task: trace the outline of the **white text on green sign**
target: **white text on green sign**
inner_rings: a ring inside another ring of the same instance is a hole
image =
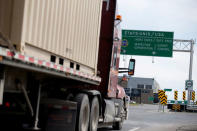
[[[171,57],[172,57],[173,43],[173,32],[168,32],[152,31],[148,31],[130,30],[122,30],[122,41],[121,54],[131,55],[135,55],[152,56]]]

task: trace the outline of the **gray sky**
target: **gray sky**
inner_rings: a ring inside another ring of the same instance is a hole
[[[188,40],[193,39],[197,39],[197,0],[118,0],[118,7],[119,13],[122,17],[123,20],[121,24],[121,29],[141,30],[164,31],[170,31],[174,32],[174,39],[184,39]],[[144,56],[132,56],[132,57],[136,59],[136,64],[135,77],[143,77],[154,78],[159,82],[161,89],[167,88],[171,88],[174,90],[182,91],[185,87],[185,80],[187,80],[189,75],[189,61],[190,57],[189,53],[181,53],[173,52],[173,58],[154,57],[154,63],[152,63],[152,57]],[[194,51],[193,74],[194,88],[197,92],[197,44],[195,44]],[[128,61],[131,56],[126,56],[125,57],[126,61],[123,61],[123,55],[121,57],[120,67],[128,67]],[[179,92],[179,99],[182,100],[182,93]],[[169,99],[173,99],[173,92],[169,97]]]

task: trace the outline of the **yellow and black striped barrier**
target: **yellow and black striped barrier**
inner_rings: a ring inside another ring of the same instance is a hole
[[[186,99],[186,93],[187,92],[183,91],[183,97],[182,97],[185,102]]]
[[[181,105],[179,104],[173,104],[172,108],[173,110],[177,110],[180,111],[181,109]]]
[[[192,99],[194,102],[195,98],[195,91],[193,91],[192,94]]]
[[[178,91],[174,91],[174,100],[177,100],[178,98]]]

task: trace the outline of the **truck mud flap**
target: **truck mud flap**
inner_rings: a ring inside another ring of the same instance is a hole
[[[2,64],[1,66],[0,64],[0,105],[4,104],[3,103],[3,97],[4,87],[4,83],[5,79],[4,81],[5,74],[3,68]]]
[[[106,105],[105,112],[105,116],[104,121],[105,123],[114,122],[114,121],[116,114],[115,105],[114,101],[110,100],[105,100],[107,99],[104,100]]]
[[[43,113],[41,116],[42,116],[42,122],[43,120],[43,114],[44,114],[45,118],[44,123],[44,127],[46,131],[75,131],[75,127],[77,111],[77,103],[75,102],[66,101],[55,99],[46,99],[48,100],[43,100],[41,101],[43,108],[41,109],[43,109],[42,113]]]

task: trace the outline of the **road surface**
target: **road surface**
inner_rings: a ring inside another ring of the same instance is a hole
[[[158,105],[150,105],[145,104],[141,105],[131,105],[129,109],[129,119],[124,122],[123,129],[120,131],[197,131],[197,113],[189,112],[172,112],[165,108],[165,109],[164,113],[162,110],[158,111]],[[109,128],[104,128],[98,130],[100,131],[114,131],[116,130],[112,130],[109,126]]]

